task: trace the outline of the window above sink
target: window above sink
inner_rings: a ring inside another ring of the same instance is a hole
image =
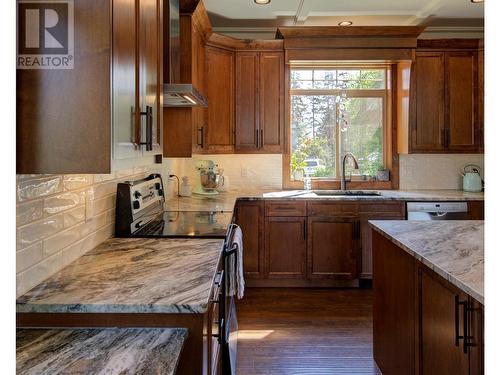
[[[393,69],[397,66],[382,62],[350,62],[326,61],[321,63],[291,62],[289,74],[289,117],[287,126],[288,136],[288,148],[284,156],[283,183],[285,188],[302,188],[304,174],[311,176],[314,189],[338,189],[342,174],[342,159],[346,153],[353,153],[359,163],[359,169],[354,169],[353,163],[347,163],[346,170],[347,180],[351,175],[351,184],[347,188],[364,189],[393,188],[390,181],[376,181],[377,170],[392,169],[393,157],[392,148],[393,130],[392,105],[393,95],[392,91]]]

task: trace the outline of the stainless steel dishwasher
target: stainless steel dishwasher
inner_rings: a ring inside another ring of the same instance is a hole
[[[468,207],[467,202],[407,202],[407,220],[468,220]]]

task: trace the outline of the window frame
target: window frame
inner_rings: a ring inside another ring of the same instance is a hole
[[[303,65],[293,66],[287,63],[285,71],[285,96],[286,106],[285,149],[283,156],[283,166],[282,170],[283,188],[288,189],[303,189],[303,181],[292,180],[290,163],[291,157],[291,99],[292,95],[335,95],[335,93],[346,93],[348,97],[381,97],[383,101],[383,158],[385,168],[390,169],[390,181],[371,181],[363,180],[359,177],[353,177],[352,181],[348,184],[348,188],[367,189],[399,189],[399,159],[396,148],[397,135],[395,131],[397,127],[395,109],[395,96],[393,92],[396,85],[396,74],[397,68],[396,64],[378,64],[358,63],[345,65],[331,62],[333,64]],[[343,70],[364,69],[386,69],[386,88],[382,89],[297,89],[291,88],[291,69],[298,69],[309,70],[323,68]],[[312,189],[340,189],[341,162],[337,156],[336,161],[336,178],[312,178]]]

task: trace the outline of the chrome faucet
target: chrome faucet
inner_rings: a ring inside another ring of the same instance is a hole
[[[350,182],[351,181],[352,173],[350,173],[350,175],[349,180],[346,180],[345,175],[345,173],[346,161],[349,156],[354,161],[354,165],[355,169],[359,169],[359,166],[357,161],[355,157],[352,153],[349,152],[345,154],[345,155],[342,162],[342,167],[341,186],[341,190],[346,190],[346,182]]]

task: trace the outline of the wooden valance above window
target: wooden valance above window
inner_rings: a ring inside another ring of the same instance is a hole
[[[424,27],[411,26],[371,27],[339,27],[279,27],[275,38],[284,40],[285,58],[287,63],[294,60],[373,60],[382,61],[413,60],[418,36],[424,31]]]

